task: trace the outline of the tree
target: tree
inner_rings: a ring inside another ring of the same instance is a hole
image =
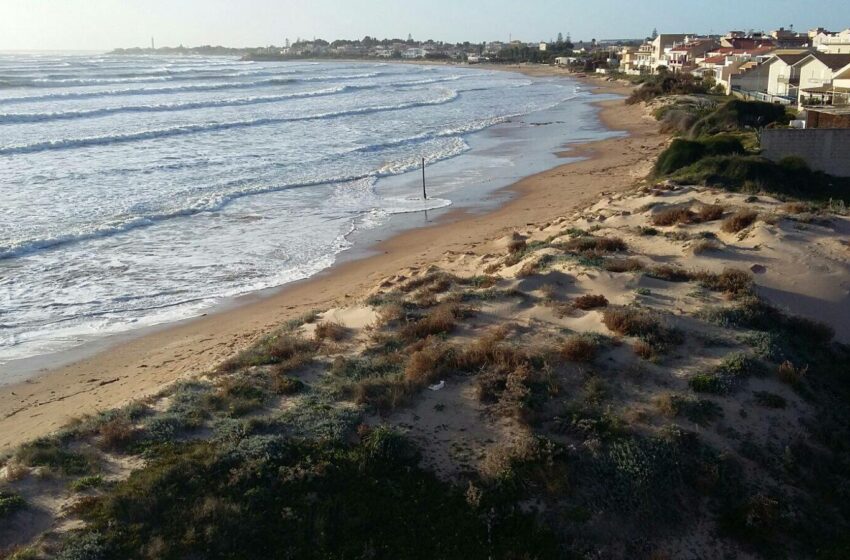
[[[556,45],[560,47],[561,46],[563,45],[563,34],[559,32],[557,36]]]
[[[651,36],[652,40],[656,39],[658,37],[658,33],[657,28],[654,28]]]

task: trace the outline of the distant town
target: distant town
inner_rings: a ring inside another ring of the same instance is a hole
[[[112,54],[177,54],[230,55],[258,61],[316,58],[442,61],[457,64],[507,64],[528,63],[556,65],[577,72],[630,76],[654,75],[660,72],[689,73],[700,79],[712,81],[717,92],[786,105],[850,107],[850,28],[837,32],[819,28],[803,32],[782,28],[770,32],[730,31],[724,35],[701,35],[685,33],[653,33],[645,39],[573,41],[568,33],[548,41],[528,42],[514,39],[481,43],[447,43],[430,40],[365,38],[329,42],[321,39],[285,41],[283,46],[238,49],[208,46],[188,48],[179,47],[118,49]]]

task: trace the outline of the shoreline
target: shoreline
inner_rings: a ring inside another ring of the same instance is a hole
[[[378,241],[364,257],[343,260],[315,276],[274,289],[239,297],[231,306],[201,316],[158,327],[105,344],[99,351],[71,363],[37,373],[32,378],[0,387],[0,450],[7,450],[24,441],[55,431],[73,418],[110,408],[157,392],[170,383],[207,370],[283,322],[314,309],[341,306],[361,298],[385,278],[405,269],[427,266],[449,253],[485,253],[493,242],[518,227],[545,223],[567,212],[585,207],[608,193],[626,190],[647,173],[655,154],[666,141],[654,122],[620,100],[594,102],[601,110],[598,117],[608,129],[626,131],[628,136],[570,146],[567,156],[581,159],[525,178],[493,195],[509,194],[511,198],[491,211],[450,210],[430,224],[396,233],[384,241]],[[552,67],[513,67],[496,69],[547,76],[573,76]],[[627,93],[631,88],[588,78],[581,81],[594,87],[594,93]]]

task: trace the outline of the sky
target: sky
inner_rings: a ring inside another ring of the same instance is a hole
[[[416,40],[429,38],[451,42],[520,39],[528,42],[553,39],[559,32],[581,40],[647,37],[651,32],[722,33],[731,29],[769,30],[793,24],[798,31],[820,26],[835,30],[850,28],[850,1],[846,0],[561,0],[219,0],[0,0],[0,50],[106,50],[118,47],[149,46],[152,35],[158,46],[218,44],[230,47],[280,45],[288,38],[318,38],[406,37],[411,33]]]

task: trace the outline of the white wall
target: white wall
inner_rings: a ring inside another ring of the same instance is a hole
[[[799,98],[802,99],[805,89],[816,88],[821,87],[832,82],[833,75],[833,71],[822,62],[816,59],[812,59],[802,64],[799,68],[800,84],[800,93]]]
[[[793,76],[793,68],[781,60],[777,60],[769,66],[769,71],[767,93],[771,95],[782,96],[787,96],[789,92],[789,86],[788,82]],[[784,78],[784,81],[780,81],[780,78]]]

